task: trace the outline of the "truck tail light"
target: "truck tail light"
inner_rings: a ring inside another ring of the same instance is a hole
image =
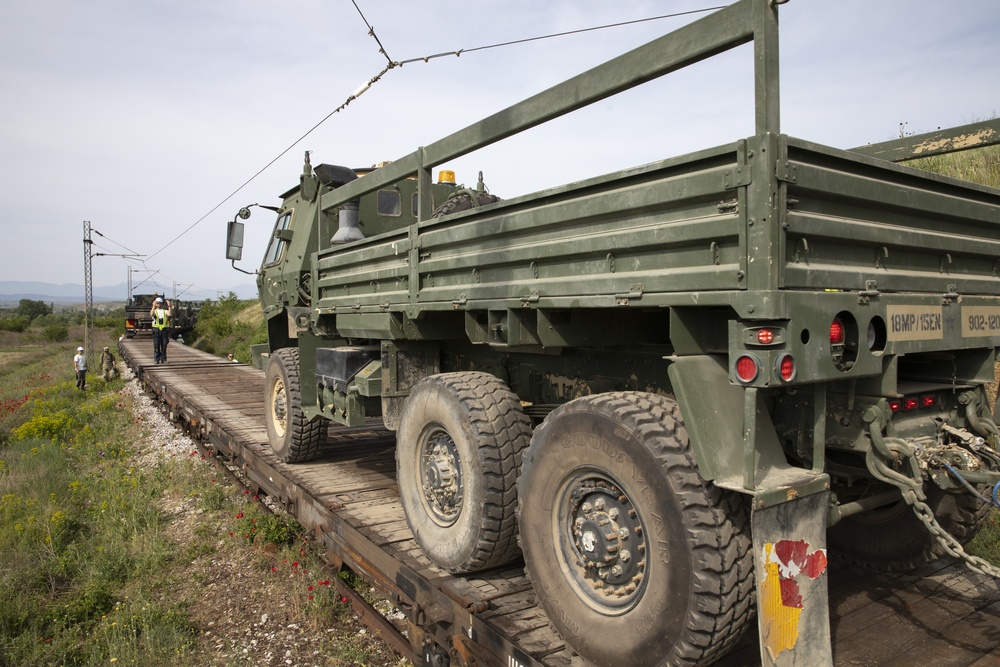
[[[747,383],[753,382],[757,377],[759,370],[759,365],[755,357],[746,354],[737,358],[735,365],[735,370],[737,378],[742,382]]]
[[[789,382],[794,379],[796,371],[796,367],[793,356],[789,354],[783,354],[777,359],[776,366],[776,373],[778,378],[784,382]]]
[[[895,399],[888,401],[888,405],[890,409],[893,413],[899,412],[902,408],[902,401]]]
[[[934,407],[937,402],[935,396],[930,395],[926,396],[922,396],[920,399],[920,407],[925,408]]]
[[[915,398],[905,398],[903,402],[903,410],[915,410],[918,406],[918,400]]]
[[[837,345],[844,344],[845,340],[845,335],[844,324],[839,318],[835,318],[830,325],[829,337],[831,345]]]
[[[762,345],[767,345],[771,344],[774,340],[774,332],[770,329],[765,328],[757,330],[757,342]]]

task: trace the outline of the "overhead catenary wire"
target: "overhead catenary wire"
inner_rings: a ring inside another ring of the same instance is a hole
[[[147,258],[151,260],[175,243],[225,204],[237,194],[333,116],[345,109],[348,105],[381,79],[391,70],[416,62],[427,62],[434,59],[471,53],[571,35],[702,13],[723,9],[726,6],[716,6],[614,23],[526,38],[476,47],[449,51],[398,61],[393,61],[355,0],[351,0],[369,31],[369,35],[375,40],[379,47],[379,52],[389,61],[383,69],[352,92],[341,105],[330,112],[202,216]]]
[[[92,229],[93,233],[98,235],[110,242],[129,252],[130,254],[139,256],[140,254],[133,250],[112,239],[106,235],[95,229]]]
[[[392,60],[375,32],[374,28],[367,19],[355,0],[351,1],[368,30],[368,34],[375,40],[379,47],[379,52],[386,58],[390,65],[394,62]]]
[[[514,40],[471,48],[445,52],[403,60],[396,63],[397,66],[418,62],[427,62],[434,59],[453,56],[457,57],[468,53],[521,44],[553,38],[566,36],[642,23],[723,9],[724,5],[705,8],[651,17],[561,32]]]

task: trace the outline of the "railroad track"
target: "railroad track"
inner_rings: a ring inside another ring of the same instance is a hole
[[[320,457],[310,463],[287,465],[270,454],[264,422],[264,373],[246,364],[235,364],[180,344],[170,344],[168,365],[153,365],[151,341],[131,339],[120,342],[121,353],[146,391],[154,395],[171,419],[230,465],[238,466],[254,493],[265,493],[290,512],[325,545],[331,562],[348,566],[398,604],[408,618],[406,636],[358,598],[352,600],[362,620],[399,652],[419,665],[426,659],[412,650],[426,634],[450,640],[452,665],[563,666],[586,665],[553,633],[520,564],[470,576],[453,576],[433,566],[419,551],[405,520],[395,479],[394,436],[376,420],[357,428],[332,427]],[[909,573],[879,573],[833,562],[830,572],[830,597],[835,666],[888,666],[935,665],[1000,667],[1000,588],[997,581],[968,571],[959,562],[944,560]],[[761,664],[756,635],[751,632],[733,653],[715,664],[724,667],[741,667]]]

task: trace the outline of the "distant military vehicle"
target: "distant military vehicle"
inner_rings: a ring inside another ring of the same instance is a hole
[[[167,298],[157,293],[150,294],[133,294],[129,299],[125,307],[125,336],[131,338],[137,335],[152,335],[152,319],[149,314],[156,297]],[[196,302],[175,300],[171,299],[172,309],[170,335],[176,337],[192,330],[196,322],[200,304]]]

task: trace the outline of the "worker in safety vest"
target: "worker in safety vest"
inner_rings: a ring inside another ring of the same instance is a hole
[[[158,364],[167,362],[167,356],[166,352],[169,339],[169,334],[171,311],[170,300],[166,300],[166,307],[164,307],[164,299],[158,296],[154,301],[150,314],[152,321],[152,328],[154,348],[154,363]]]

